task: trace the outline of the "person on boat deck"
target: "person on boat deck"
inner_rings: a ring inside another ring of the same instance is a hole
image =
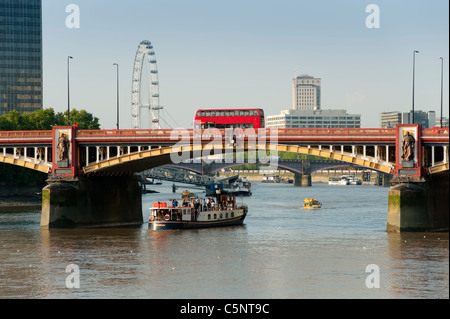
[[[175,198],[173,201],[173,207],[177,207],[178,206],[178,202]]]
[[[195,201],[194,206],[195,212],[198,213],[200,209],[200,203],[197,201]]]
[[[206,200],[204,199],[202,199],[201,202],[202,211],[207,211],[207,209]]]

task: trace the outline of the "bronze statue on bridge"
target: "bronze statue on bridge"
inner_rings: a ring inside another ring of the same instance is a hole
[[[58,159],[60,162],[68,160],[69,158],[68,149],[69,151],[69,141],[66,135],[67,134],[63,134],[59,137],[58,142]]]
[[[402,159],[404,159],[406,161],[412,161],[414,160],[415,146],[416,141],[414,137],[409,133],[411,132],[407,132],[403,139],[403,152]]]

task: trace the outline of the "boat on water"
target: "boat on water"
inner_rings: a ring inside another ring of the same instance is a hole
[[[310,210],[321,209],[322,207],[322,203],[321,203],[317,200],[313,198],[306,198],[304,202],[304,209]]]
[[[329,185],[362,185],[362,181],[358,178],[356,176],[344,175],[337,178],[330,178],[329,181]]]
[[[351,183],[346,179],[342,178],[338,177],[340,178],[330,178],[329,181],[329,185],[348,185]]]
[[[265,176],[264,174],[263,178],[262,183],[281,183],[281,178],[278,176]]]
[[[360,179],[355,176],[347,175],[343,175],[345,176],[341,176],[341,178],[346,179],[349,181],[349,185],[362,185],[362,180]]]
[[[209,188],[206,188],[206,195],[214,195],[219,191],[223,194],[229,194],[237,196],[252,196],[251,184],[246,177],[240,178],[239,175],[230,177],[217,179],[210,184]]]
[[[180,206],[176,200],[172,200],[171,204],[164,202],[156,202],[150,210],[149,230],[169,230],[192,229],[219,227],[242,225],[248,213],[248,207],[243,204],[237,204],[235,195],[217,193],[214,197],[204,199],[200,199],[193,194],[184,194]]]

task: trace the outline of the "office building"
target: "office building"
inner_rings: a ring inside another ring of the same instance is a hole
[[[0,0],[0,115],[6,114],[13,110],[21,112],[32,112],[42,108],[43,95],[42,84],[42,4],[41,0]]]
[[[321,79],[317,78],[307,75],[303,75],[293,79],[293,110],[321,110]]]
[[[344,110],[321,110],[321,79],[307,75],[303,75],[293,79],[293,106],[291,110],[283,110],[280,115],[267,116],[267,127],[270,128],[361,128],[361,115],[349,114]]]
[[[442,127],[449,127],[449,118],[443,117],[442,118]],[[441,127],[441,117],[437,117],[436,120],[436,125],[434,126],[438,127]]]
[[[392,112],[383,112],[381,115],[381,128],[392,128],[399,124],[411,124],[413,120],[412,117],[412,112],[399,112],[396,111]],[[426,112],[418,110],[414,112],[414,123],[420,124],[425,128],[429,128],[436,127],[437,123],[436,115],[435,111]]]
[[[267,128],[361,128],[361,115],[349,114],[344,110],[283,110],[280,115],[267,116]]]

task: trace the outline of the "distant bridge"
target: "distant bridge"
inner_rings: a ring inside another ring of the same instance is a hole
[[[280,159],[273,163],[278,170],[281,169],[289,171],[295,174],[310,174],[325,169],[337,167],[358,166],[356,164],[339,161],[323,160],[290,160]],[[201,175],[208,174],[214,174],[224,169],[247,164],[251,164],[270,165],[270,163],[257,161],[254,163],[248,163],[248,161],[243,163],[228,163],[225,161],[214,161],[208,164],[200,160],[186,163],[172,164],[167,165],[164,167],[172,167],[187,170]]]

